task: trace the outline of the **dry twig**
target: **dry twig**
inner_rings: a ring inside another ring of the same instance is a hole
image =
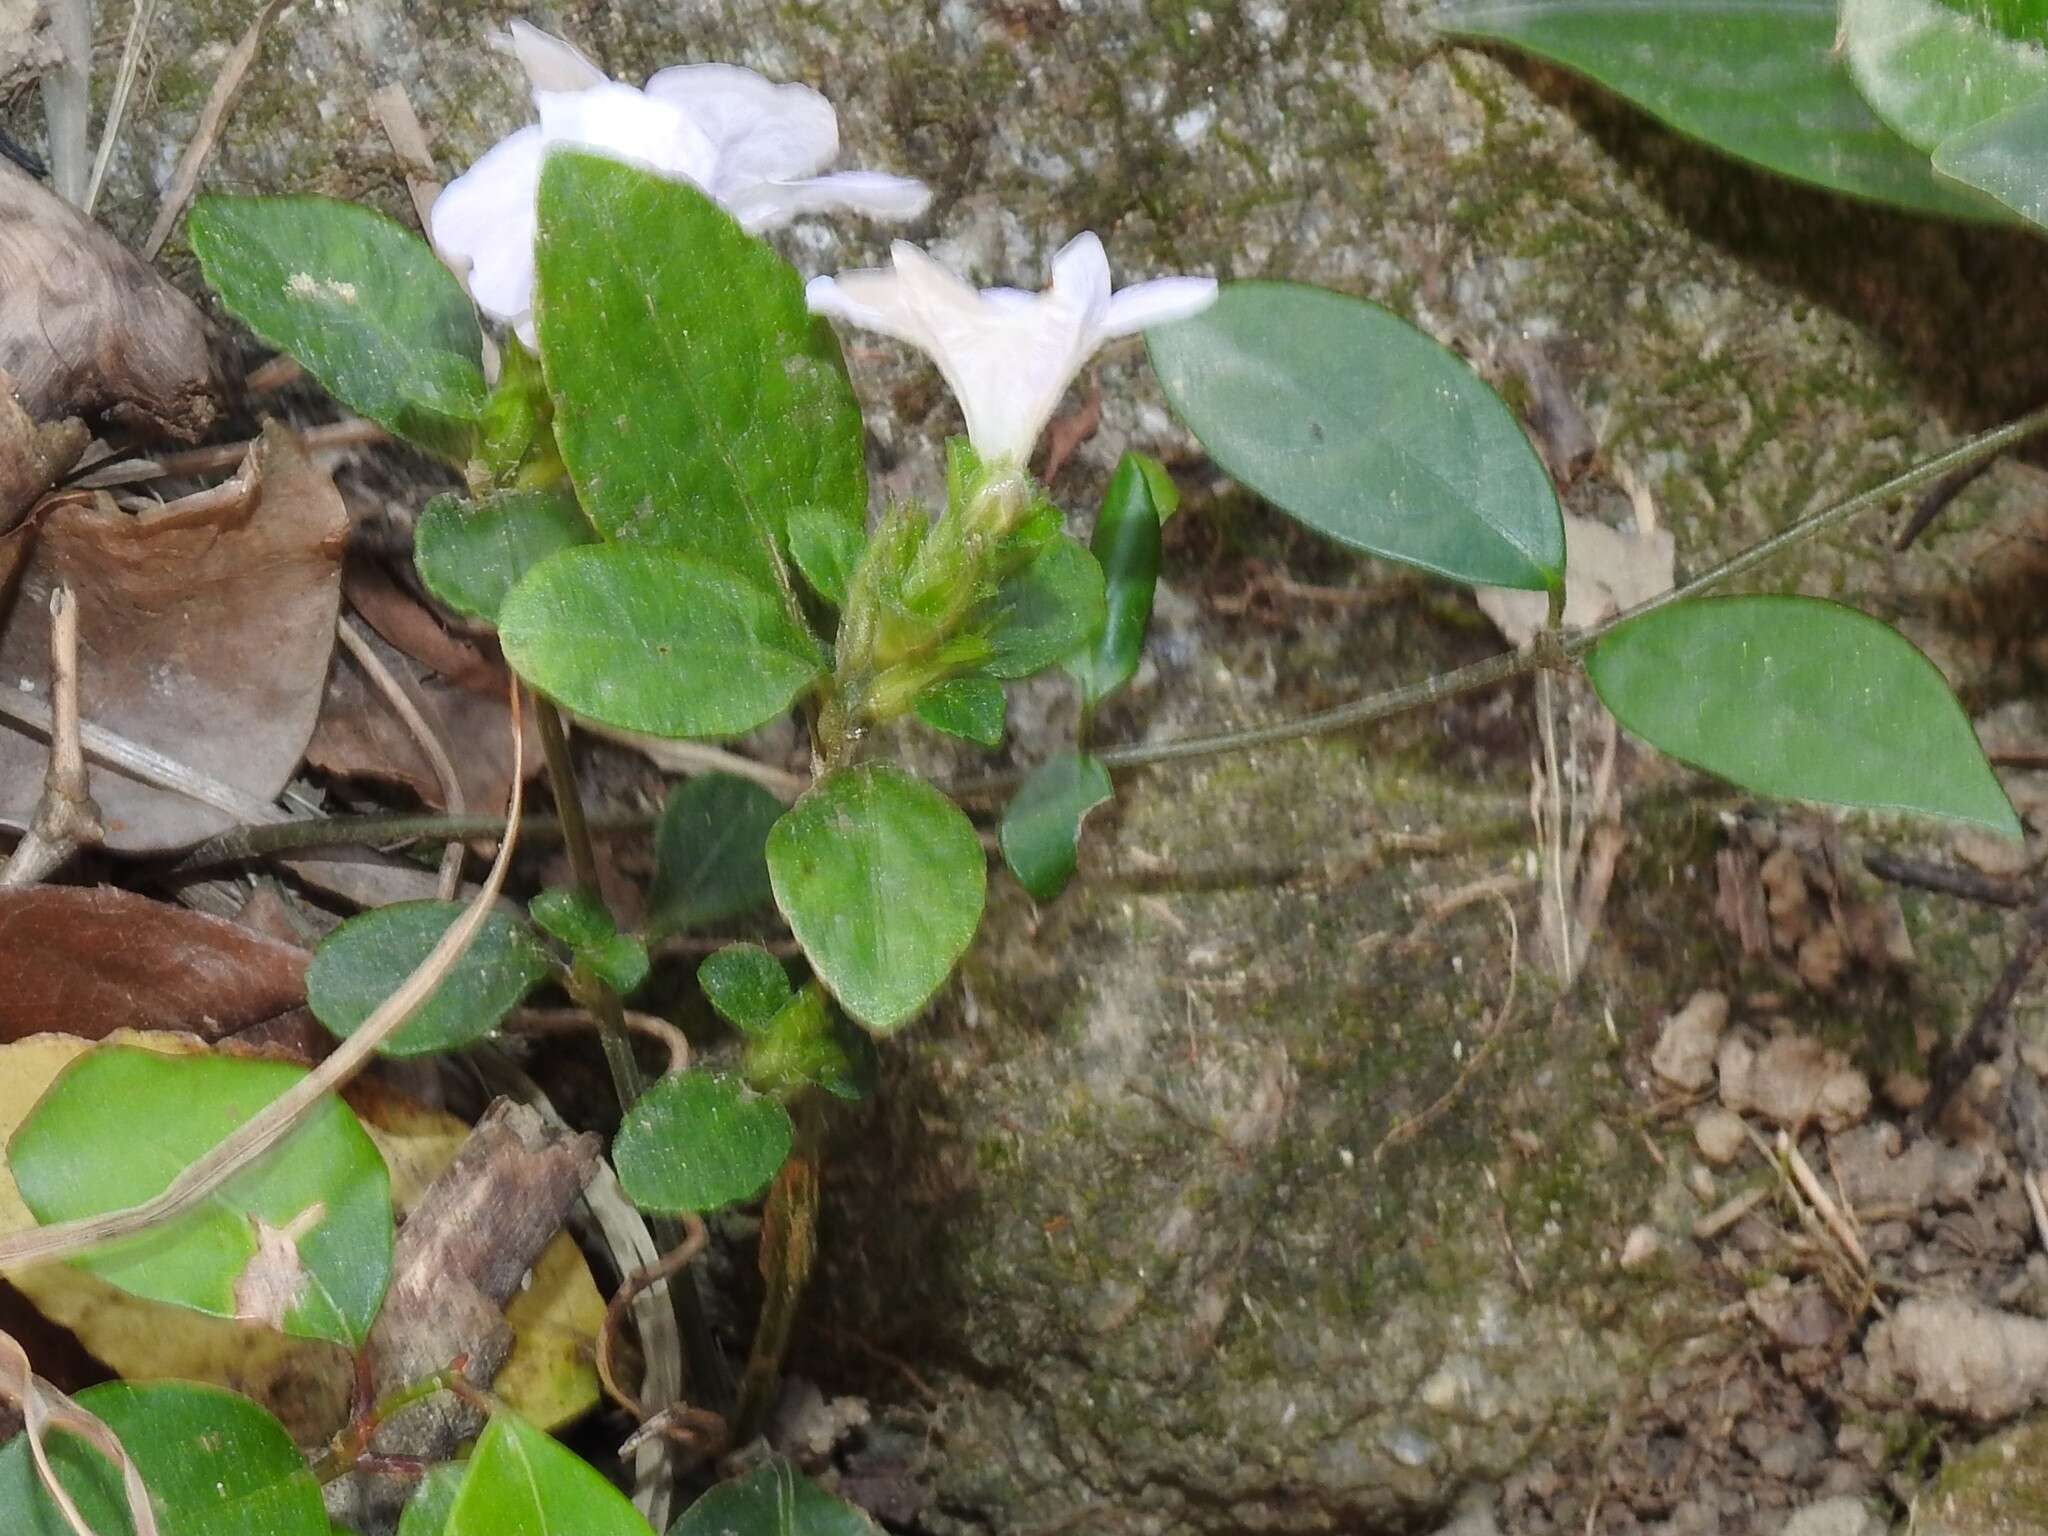
[[[159,1536],[160,1530],[148,1493],[133,1461],[108,1426],[51,1384],[34,1376],[27,1354],[12,1336],[0,1331],[0,1398],[11,1398],[20,1405],[26,1438],[39,1480],[75,1536],[97,1536],[55,1474],[47,1455],[46,1440],[50,1430],[62,1430],[84,1440],[118,1466],[135,1536]]]
[[[260,46],[264,32],[289,0],[267,0],[223,63],[164,197],[153,225],[141,248],[144,260],[154,260],[193,193],[221,129]]]
[[[155,17],[159,0],[136,0],[113,91],[102,126],[98,146],[81,206],[84,212],[91,215],[104,183],[141,64],[148,29]]]
[[[59,584],[50,594],[51,628],[51,743],[44,790],[27,829],[0,872],[0,889],[35,884],[70,860],[81,848],[97,844],[105,834],[100,813],[91,796],[80,736],[78,700],[78,606],[69,588]]]
[[[531,1034],[597,1032],[603,1027],[593,1015],[582,1009],[551,1009],[521,1008],[509,1016],[505,1026],[514,1033]],[[669,1074],[678,1074],[688,1070],[691,1060],[691,1051],[687,1038],[680,1029],[667,1021],[645,1013],[622,1009],[622,1018],[627,1028],[660,1042],[669,1056]]]

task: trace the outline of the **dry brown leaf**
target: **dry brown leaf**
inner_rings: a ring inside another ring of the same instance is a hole
[[[297,767],[313,729],[334,643],[346,511],[328,475],[311,464],[287,429],[272,423],[252,451],[242,477],[250,495],[216,498],[211,506],[138,520],[102,504],[65,501],[0,545],[28,549],[14,604],[0,629],[0,688],[47,693],[48,590],[61,580],[79,595],[81,628],[80,699],[84,719],[179,760],[262,801],[275,798]],[[96,766],[90,788],[105,817],[107,847],[126,852],[164,851],[188,845],[234,824],[224,812]],[[40,791],[47,749],[40,738],[11,727],[0,731],[0,825],[24,826]]]
[[[118,1029],[185,1030],[212,1041],[288,1012],[303,1002],[307,951],[256,934],[240,925],[109,887],[93,889],[44,885],[0,892],[0,1042],[51,1031],[98,1039]]]
[[[51,190],[12,167],[0,162],[0,370],[12,375],[25,410],[39,421],[102,416],[126,428],[195,441],[219,418],[221,387],[212,360],[208,327],[198,309],[159,274]]]
[[[13,527],[30,506],[79,460],[90,438],[86,428],[76,418],[40,425],[23,408],[9,376],[0,371],[0,533]]]

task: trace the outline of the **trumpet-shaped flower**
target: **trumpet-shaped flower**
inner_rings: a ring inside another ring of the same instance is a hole
[[[1024,463],[1068,386],[1101,345],[1150,327],[1194,315],[1214,302],[1218,285],[1209,278],[1173,277],[1143,282],[1113,293],[1107,255],[1095,234],[1085,232],[1066,245],[1053,259],[1051,287],[1040,294],[1000,288],[977,291],[911,244],[895,243],[892,269],[857,271],[813,280],[806,291],[810,310],[908,342],[931,356],[963,408],[971,444],[983,461]]]
[[[844,210],[884,218],[913,218],[927,206],[931,193],[915,179],[865,172],[819,174],[839,153],[836,112],[823,96],[802,84],[776,84],[746,69],[723,65],[681,66],[660,70],[640,89],[614,81],[567,43],[517,20],[511,24],[511,50],[528,76],[539,120],[502,140],[445,189],[431,210],[430,231],[436,250],[466,281],[476,303],[488,316],[514,326],[524,343],[533,346],[532,300],[538,188],[544,156],[551,147],[568,146],[631,162],[669,178],[691,182],[728,209],[749,232],[763,232],[803,214]]]

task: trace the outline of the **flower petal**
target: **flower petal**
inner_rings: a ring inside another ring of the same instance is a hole
[[[632,87],[608,82],[575,92],[538,92],[535,98],[546,143],[602,153],[673,178],[688,179],[707,190],[716,154],[705,134],[671,102],[657,100]]]
[[[917,217],[928,207],[932,195],[929,188],[914,179],[872,172],[847,172],[800,180],[763,182],[727,201],[728,208],[748,231],[757,233],[777,227],[807,213],[846,211],[874,218],[901,220]]]
[[[832,161],[838,153],[838,130],[835,109],[821,94],[802,84],[779,84],[738,65],[706,64],[677,66],[661,70],[647,81],[647,95],[676,107],[700,129],[715,149],[716,164],[709,190],[723,202],[743,194],[760,183],[795,180],[813,175]]]
[[[1110,300],[1102,331],[1105,339],[1126,336],[1200,313],[1215,302],[1219,291],[1215,279],[1204,277],[1168,277],[1135,284],[1116,293]]]
[[[873,331],[930,350],[930,336],[904,285],[893,270],[865,269],[812,279],[806,288],[806,304],[811,313],[837,319],[859,328]]]
[[[536,201],[544,145],[541,128],[529,125],[501,141],[440,193],[431,210],[429,222],[431,241],[442,259],[463,278],[478,307],[493,319],[515,324],[530,313],[534,271],[533,249],[536,231]]]
[[[565,92],[582,90],[607,82],[607,75],[571,44],[520,20],[513,20],[509,26],[509,46],[527,75],[533,91]]]
[[[1053,258],[1049,296],[1072,307],[1079,318],[1081,333],[1092,337],[1098,330],[1108,311],[1112,286],[1109,264],[1099,237],[1091,232],[1085,232],[1071,239]]]

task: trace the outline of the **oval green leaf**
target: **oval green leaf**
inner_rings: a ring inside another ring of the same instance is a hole
[[[788,518],[788,535],[792,559],[816,593],[834,608],[843,608],[852,577],[867,544],[865,528],[833,510],[806,507],[792,510]]]
[[[679,784],[670,794],[655,833],[655,872],[649,895],[649,932],[658,936],[739,917],[768,904],[772,897],[765,857],[767,834],[785,809],[782,802],[760,785],[728,773],[709,773]]]
[[[994,597],[969,621],[986,635],[990,649],[981,669],[996,679],[1022,679],[1055,665],[1100,635],[1107,614],[1103,571],[1088,549],[1064,534],[1055,534],[1025,567],[1001,583]]]
[[[1929,153],[1953,135],[1976,127],[2048,89],[2048,52],[2036,43],[2017,40],[1939,0],[1841,0],[1840,49],[1854,83],[1878,116],[1902,137]]]
[[[499,491],[474,504],[451,494],[433,498],[420,516],[415,535],[415,562],[422,580],[435,597],[460,614],[495,625],[504,598],[535,564],[558,551],[594,542],[596,534],[567,489]]]
[[[465,909],[457,902],[418,901],[383,906],[350,919],[323,941],[309,966],[306,979],[308,1005],[324,1026],[341,1038],[349,1036],[403,983]],[[385,1042],[380,1053],[396,1058],[460,1049],[490,1033],[552,971],[548,955],[530,929],[504,913],[489,914],[474,941],[414,1016]]]
[[[973,825],[945,795],[891,764],[877,762],[834,773],[804,796],[778,823],[768,839],[768,864],[776,901],[820,978],[853,1017],[877,1032],[889,1032],[912,1018],[938,989],[974,937],[985,900],[986,862]]]
[[[607,537],[663,545],[738,572],[761,586],[776,586],[789,515],[799,506],[839,518],[855,533],[864,526],[867,503],[862,419],[831,329],[808,313],[801,279],[767,244],[744,233],[728,213],[695,188],[610,159],[560,151],[548,157],[540,190],[536,298],[543,362],[556,403],[555,433],[586,510]]]
[[[1006,728],[1007,694],[1003,684],[994,677],[971,673],[932,685],[919,694],[912,707],[919,719],[929,727],[991,749],[1000,746]]]
[[[1217,303],[1198,317],[1147,332],[1152,358],[1172,406],[1224,469],[1281,510],[1338,542],[1467,583],[1543,591],[1561,584],[1565,558],[1562,519],[1551,482],[1530,442],[1504,403],[1464,362],[1391,312],[1368,302],[1301,284],[1254,282],[1226,284]]]
[[[1068,658],[1065,666],[1080,686],[1085,707],[1091,709],[1129,683],[1138,670],[1151,615],[1161,558],[1161,524],[1166,513],[1155,500],[1154,489],[1165,475],[1164,467],[1140,454],[1126,453],[1106,492],[1089,547],[1104,574],[1108,616],[1094,643]]]
[[[283,1143],[187,1213],[146,1232],[102,1246],[71,1262],[131,1294],[359,1349],[367,1336],[390,1278],[393,1226],[389,1181],[381,1157],[346,1105],[329,1097]],[[124,1047],[101,1047],[77,1059],[59,1075],[9,1142],[8,1161],[24,1202],[40,1223],[51,1224],[136,1206],[162,1193],[179,1173],[305,1076],[303,1069],[280,1063],[212,1055],[172,1055]]]
[[[725,947],[707,958],[699,968],[698,979],[705,996],[720,1016],[746,1033],[759,1033],[793,997],[793,988],[781,961],[759,945],[737,944]]]
[[[789,1116],[777,1100],[755,1092],[735,1075],[691,1071],[664,1077],[637,1101],[623,1119],[613,1147],[613,1161],[623,1189],[644,1210],[674,1214],[709,1212],[750,1199],[766,1188],[790,1153],[793,1133]]]
[[[494,1413],[467,1464],[467,1469],[445,1524],[446,1536],[651,1536],[651,1528],[630,1502],[597,1471],[552,1438],[508,1412]]]
[[[163,1536],[329,1536],[320,1488],[286,1431],[270,1414],[244,1397],[215,1387],[180,1382],[107,1383],[78,1392],[76,1400],[112,1431],[133,1460],[149,1494]],[[52,1467],[92,1529],[102,1536],[134,1536],[120,1475],[114,1464],[73,1436],[58,1433],[47,1441]],[[0,1527],[11,1536],[74,1536],[74,1532],[42,1486],[25,1438],[18,1436],[0,1450]]]
[[[358,413],[427,449],[459,463],[473,450],[487,394],[481,368],[482,338],[472,305],[458,282],[421,238],[370,209],[324,197],[205,197],[197,200],[187,230],[206,279],[230,310],[265,341],[294,357],[336,397]]]
[[[500,640],[509,663],[532,685],[569,708],[605,724],[670,738],[727,737],[743,733],[784,712],[823,672],[825,662],[812,635],[798,626],[781,598],[727,570],[657,547],[616,544],[564,551],[541,562],[506,598],[499,612]]]
[[[2048,93],[2044,93],[2001,115],[1945,140],[1935,152],[1934,163],[1938,171],[1985,193],[2041,229],[2048,229]]]
[[[1440,14],[1444,29],[1463,37],[1501,41],[1592,79],[1684,134],[1768,171],[1838,193],[1929,215],[1980,219],[1996,217],[1996,209],[1932,175],[1925,153],[1897,135],[1864,103],[1836,51],[1836,0],[1654,0],[1620,5],[1611,0],[1452,0]]]
[[[672,1524],[667,1536],[878,1536],[878,1529],[861,1510],[828,1494],[787,1461],[777,1458],[764,1463],[745,1476],[713,1487]]]
[[[1082,823],[1090,812],[1113,799],[1114,791],[1107,769],[1094,756],[1066,751],[1045,762],[1025,780],[1006,811],[1000,827],[999,842],[1007,864],[1021,885],[1039,902],[1056,899],[1076,871]]]
[[[1587,670],[1602,700],[1626,728],[1660,750],[1759,794],[1845,806],[1926,814],[1974,824],[2018,840],[2020,824],[1955,697],[1934,665],[1895,630],[1855,610],[1823,600],[1786,596],[1734,596],[1675,603],[1618,626],[1587,656]]]

